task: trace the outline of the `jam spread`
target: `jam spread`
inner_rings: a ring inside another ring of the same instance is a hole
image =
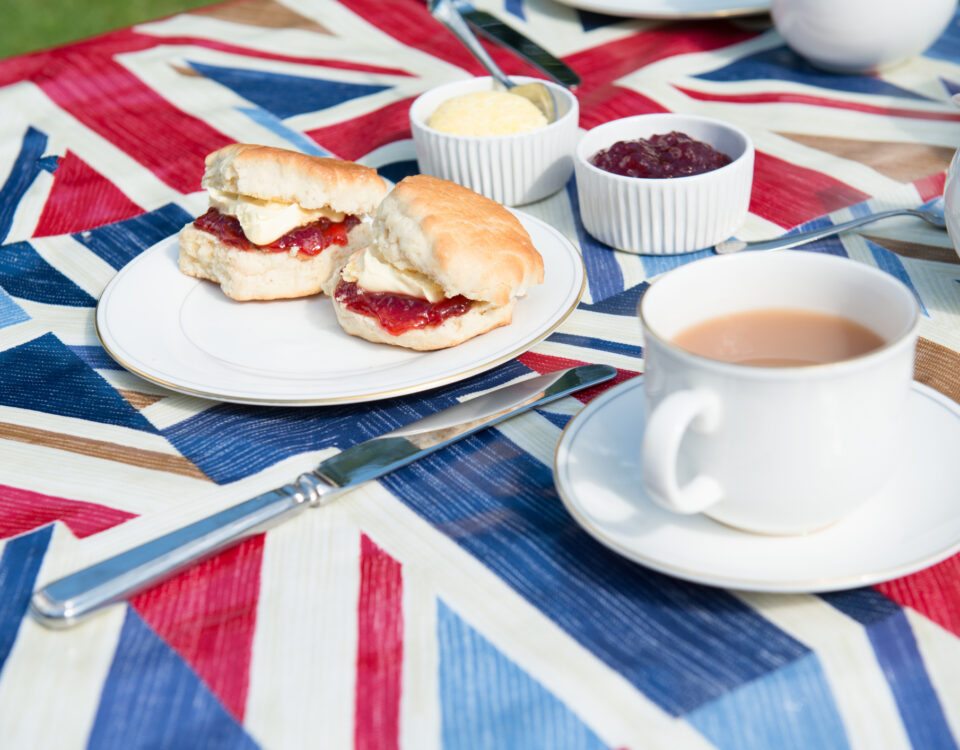
[[[238,219],[234,216],[222,213],[215,208],[210,208],[207,212],[195,220],[194,225],[199,229],[217,236],[224,244],[244,250],[258,250],[268,252],[288,252],[295,247],[301,255],[315,256],[331,244],[342,246],[348,244],[348,231],[360,222],[360,218],[348,214],[342,222],[333,222],[325,217],[294,229],[266,245],[255,245],[247,239]]]
[[[674,131],[666,134],[654,135],[647,139],[615,142],[610,148],[599,151],[590,158],[590,163],[599,168],[618,175],[645,178],[672,178],[700,174],[717,169],[731,162],[730,157],[716,150],[708,144],[696,140],[681,132]]]
[[[373,292],[362,289],[356,283],[341,280],[335,290],[335,300],[353,312],[375,317],[383,328],[393,335],[398,335],[409,330],[438,325],[451,317],[465,313],[470,309],[473,301],[461,295],[432,303],[425,299],[389,292]]]

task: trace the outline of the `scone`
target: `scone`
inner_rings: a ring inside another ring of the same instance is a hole
[[[453,182],[423,175],[404,178],[384,199],[374,215],[372,244],[355,253],[327,286],[339,322],[347,333],[372,341],[424,351],[454,346],[492,329],[510,323],[517,298],[523,296],[530,286],[543,282],[543,261],[520,222],[503,206]]]
[[[180,231],[179,269],[185,274],[218,282],[225,294],[236,300],[266,300],[299,297],[318,293],[353,253],[370,242],[371,233],[370,215],[387,192],[386,182],[373,169],[346,161],[311,156],[277,148],[246,144],[232,144],[208,155],[202,184],[209,192],[210,210]]]

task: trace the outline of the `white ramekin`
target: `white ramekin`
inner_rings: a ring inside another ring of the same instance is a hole
[[[573,154],[578,136],[579,109],[576,97],[565,88],[547,81],[519,76],[512,76],[517,83],[541,82],[548,86],[554,94],[558,107],[558,119],[545,127],[522,134],[495,136],[461,136],[440,132],[430,128],[426,124],[432,114],[443,101],[462,94],[495,89],[492,77],[482,77],[453,82],[430,89],[415,100],[410,109],[410,122],[421,173],[453,181],[506,205],[520,205],[544,198],[563,188],[573,172]]]
[[[750,199],[753,175],[754,149],[748,136],[739,128],[713,118],[665,113],[641,115],[619,119],[597,126],[584,135],[577,146],[575,157],[576,179],[581,216],[585,229],[598,240],[617,249],[640,254],[660,255],[685,253],[706,248],[730,237],[745,221]],[[699,175],[665,179],[635,178],[612,174],[593,166],[587,159],[618,141],[645,138],[678,130],[732,157],[731,164]]]

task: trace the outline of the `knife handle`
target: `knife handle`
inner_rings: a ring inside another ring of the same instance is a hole
[[[69,627],[84,617],[108,605],[125,599],[151,586],[185,568],[291,517],[310,505],[319,505],[333,498],[322,498],[336,489],[305,473],[293,484],[270,491],[55,581],[34,593],[30,605],[31,614],[44,625],[55,628]]]

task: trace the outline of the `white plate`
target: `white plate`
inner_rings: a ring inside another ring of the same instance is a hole
[[[769,10],[771,0],[557,0],[562,4],[585,10],[618,16],[645,18],[682,19],[728,17],[762,13]]]
[[[183,393],[239,403],[303,406],[368,401],[426,390],[476,374],[511,359],[551,333],[576,306],[584,289],[584,270],[579,253],[559,232],[536,218],[515,211],[544,260],[545,280],[517,302],[512,323],[448,349],[424,352],[368,342],[342,332],[328,298],[322,296],[265,302],[236,302],[226,297],[216,284],[186,276],[177,268],[178,242],[174,235],[151,247],[125,266],[106,287],[97,305],[96,326],[103,347],[120,365],[148,380]]]
[[[960,463],[956,459],[956,446],[960,444],[960,406],[930,388],[915,383],[910,398],[910,416],[903,442],[905,459],[886,488],[851,515],[827,529],[804,536],[765,536],[735,530],[700,515],[680,516],[658,507],[645,495],[637,457],[645,419],[641,375],[605,393],[582,410],[565,429],[555,455],[555,479],[561,498],[577,522],[597,540],[625,557],[666,574],[691,581],[735,589],[768,592],[823,592],[862,586],[896,578],[929,566],[960,550]]]

